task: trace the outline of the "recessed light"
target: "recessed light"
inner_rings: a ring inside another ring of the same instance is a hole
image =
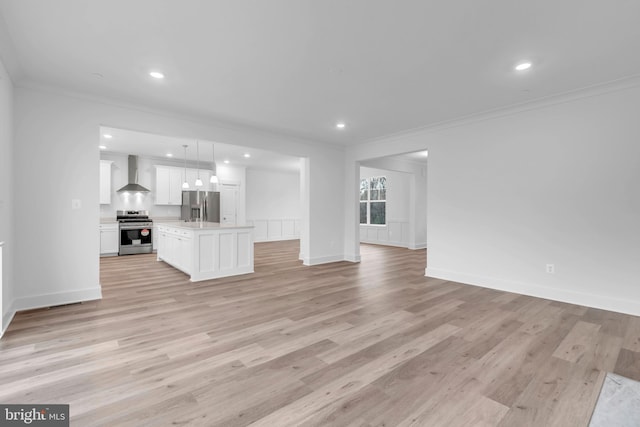
[[[169,157],[173,157],[173,154],[171,153],[167,153],[166,156]]]
[[[162,79],[165,77],[163,73],[156,71],[152,71],[148,74],[152,77],[156,79]]]
[[[346,126],[347,125],[343,122],[339,122],[336,124],[336,128],[340,129],[344,129]]]
[[[249,158],[252,156],[248,153],[246,153],[242,156],[244,156],[244,158]]]
[[[231,162],[227,159],[226,158],[223,162],[226,164],[229,164]]]
[[[105,150],[107,147],[103,145],[99,145],[99,149],[101,150]]]
[[[523,71],[528,69],[531,68],[532,64],[532,63],[528,61],[524,61],[519,63],[514,67],[516,71]]]
[[[113,136],[110,134],[104,134],[103,137],[107,139],[111,139]]]

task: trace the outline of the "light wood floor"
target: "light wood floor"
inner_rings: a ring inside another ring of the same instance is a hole
[[[69,403],[73,426],[247,425],[270,426],[587,426],[606,371],[640,380],[640,318],[424,277],[425,252],[363,244],[361,264],[339,263],[304,268],[297,259],[298,241],[256,244],[256,274],[191,284],[181,273],[147,255],[101,259],[104,300],[18,314],[0,344],[0,403]]]

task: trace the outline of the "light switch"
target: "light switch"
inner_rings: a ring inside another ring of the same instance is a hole
[[[72,210],[76,210],[81,209],[82,204],[80,199],[72,199]]]

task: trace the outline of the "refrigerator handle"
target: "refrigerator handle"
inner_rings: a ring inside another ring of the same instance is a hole
[[[202,221],[207,221],[208,215],[208,208],[207,197],[204,197],[203,200],[203,210]]]

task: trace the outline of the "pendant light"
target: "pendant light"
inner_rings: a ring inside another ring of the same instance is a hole
[[[217,171],[217,167],[215,161],[214,144],[212,144],[212,174],[210,179],[210,183],[217,184],[218,182]]]
[[[189,189],[189,183],[187,182],[186,163],[186,153],[188,145],[183,145],[184,149],[184,177],[185,179],[182,185],[182,189]]]
[[[197,141],[197,178],[195,182],[195,187],[202,187],[203,185],[203,183],[199,175],[199,141]]]

